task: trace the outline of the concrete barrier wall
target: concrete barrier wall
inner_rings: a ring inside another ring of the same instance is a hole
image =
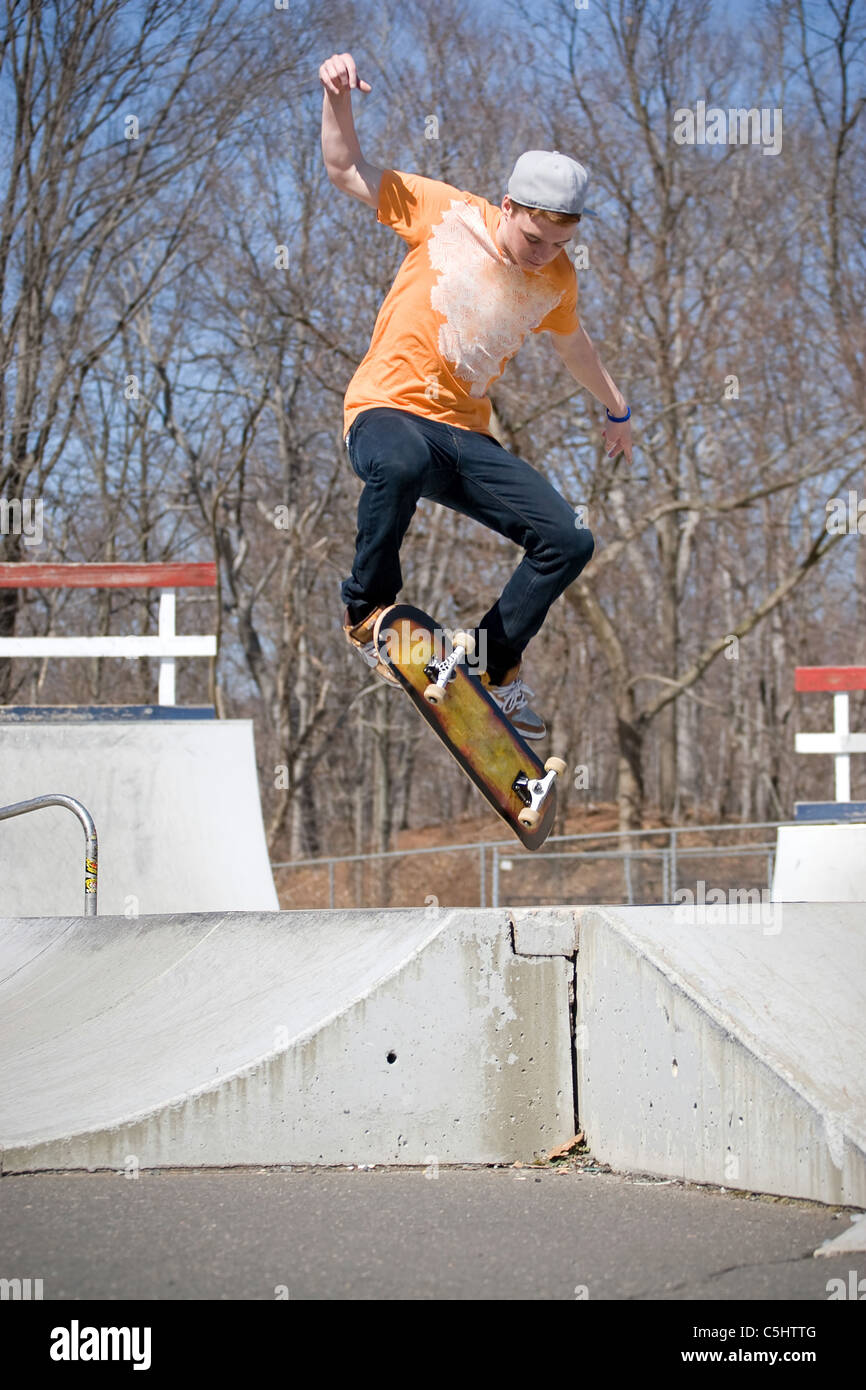
[[[758,908],[730,905],[678,910],[668,907],[586,909],[579,915],[576,1057],[580,1121],[595,1156],[616,1166],[737,1188],[806,1197],[833,1203],[866,1204],[866,910],[861,904],[765,904]]]

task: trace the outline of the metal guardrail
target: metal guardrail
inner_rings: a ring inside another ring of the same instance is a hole
[[[95,824],[90,813],[84,805],[74,797],[64,794],[48,794],[0,808],[0,821],[50,806],[62,806],[72,811],[79,819],[85,834],[85,851],[84,916],[97,915],[98,842]]]
[[[649,827],[638,831],[604,831],[549,837],[543,851],[525,852],[512,840],[478,841],[377,852],[271,862],[272,870],[327,869],[329,907],[335,907],[335,869],[337,865],[379,863],[419,856],[462,852],[478,856],[479,905],[501,906],[501,875],[518,862],[524,867],[540,861],[589,861],[607,860],[623,864],[623,902],[632,904],[636,901],[633,880],[633,867],[642,860],[661,861],[662,901],[672,901],[679,884],[679,874],[683,861],[705,858],[765,858],[767,886],[771,886],[777,841],[765,838],[741,844],[683,845],[683,838],[697,834],[733,835],[746,831],[776,831],[788,821]],[[618,848],[570,849],[568,845],[608,844],[616,841]],[[667,844],[641,846],[640,841],[662,837]]]

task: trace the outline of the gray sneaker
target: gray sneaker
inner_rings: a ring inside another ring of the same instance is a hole
[[[520,663],[505,673],[500,684],[493,685],[485,671],[480,675],[483,685],[516,730],[526,739],[543,739],[547,733],[546,726],[540,716],[529,707],[528,699],[535,694],[522,680],[519,675]]]

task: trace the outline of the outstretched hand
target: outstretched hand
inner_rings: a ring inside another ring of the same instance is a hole
[[[351,53],[334,54],[320,66],[318,75],[326,91],[334,95],[339,95],[346,90],[357,89],[363,92],[370,92],[372,86],[358,77],[356,65]]]
[[[619,452],[623,452],[627,463],[631,466],[632,458],[632,447],[631,424],[630,420],[619,423],[615,423],[608,420],[602,434],[604,445],[608,458],[615,458]]]

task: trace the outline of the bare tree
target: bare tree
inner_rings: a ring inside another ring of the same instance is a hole
[[[0,60],[0,93],[16,119],[5,152],[0,218],[0,437],[3,445],[0,492],[8,500],[43,494],[54,469],[67,461],[82,398],[97,367],[163,285],[199,212],[219,163],[238,158],[238,139],[251,94],[270,89],[292,68],[292,52],[276,60],[271,35],[251,28],[246,8],[236,0],[213,0],[203,8],[159,0],[135,12],[118,0],[77,0],[64,6],[9,2]],[[14,631],[19,592],[13,589],[0,592],[0,633]],[[9,530],[0,537],[5,559],[22,557],[22,535]],[[0,670],[0,699],[9,684],[8,662]],[[121,395],[136,371],[115,383]]]

